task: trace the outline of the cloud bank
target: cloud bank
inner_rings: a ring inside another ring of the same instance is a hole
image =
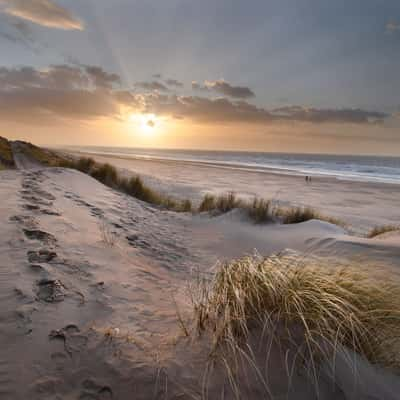
[[[220,94],[231,97],[236,98],[244,99],[248,98],[255,97],[254,92],[250,88],[242,86],[234,86],[227,82],[222,79],[215,81],[206,81],[204,86]]]
[[[168,87],[161,83],[156,81],[151,81],[153,82],[140,82],[136,83],[136,86],[145,90],[152,91],[169,91]]]
[[[83,65],[54,65],[44,69],[38,69],[27,66],[18,68],[0,68],[0,118],[7,120],[42,124],[58,118],[68,118],[72,120],[87,120],[104,117],[122,119],[130,113],[152,113],[172,118],[177,118],[205,124],[220,123],[239,123],[268,125],[276,123],[299,122],[314,124],[330,123],[373,124],[382,122],[389,116],[383,112],[349,108],[335,109],[325,109],[290,106],[271,109],[266,109],[249,103],[245,100],[239,99],[233,100],[226,97],[214,98],[195,96],[179,96],[170,92],[168,88],[158,82],[142,82],[136,85],[144,92],[126,90],[122,86],[120,77],[97,66]],[[160,93],[163,87],[168,93]]]
[[[42,26],[66,30],[83,30],[84,26],[83,23],[66,9],[58,5],[54,1],[48,0],[0,0],[1,11],[9,15],[23,19]]]

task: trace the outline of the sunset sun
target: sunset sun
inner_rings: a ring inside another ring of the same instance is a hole
[[[138,129],[141,134],[147,136],[151,136],[157,132],[160,124],[160,119],[154,114],[133,114],[129,117],[129,121],[135,125]]]

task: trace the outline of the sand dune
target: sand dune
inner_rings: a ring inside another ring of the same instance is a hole
[[[193,279],[193,271],[206,271],[217,262],[257,251],[265,255],[289,249],[306,254],[338,256],[350,259],[362,259],[393,271],[400,260],[400,236],[392,235],[374,239],[364,239],[349,235],[344,229],[328,223],[314,220],[296,225],[253,225],[238,209],[219,217],[163,211],[106,187],[90,177],[79,172],[60,168],[41,168],[17,157],[17,165],[25,169],[0,172],[0,253],[0,292],[1,300],[0,323],[0,397],[6,399],[148,399],[201,398],[203,377],[208,353],[202,340],[194,343],[186,338],[180,322],[190,316],[191,310],[187,292],[187,282]],[[323,399],[396,399],[397,377],[377,371],[362,360],[359,367],[361,376],[356,385],[347,378],[346,365],[338,369],[337,386],[321,381],[320,394]],[[289,390],[283,362],[276,353],[272,358],[272,390],[277,398],[304,399],[316,398],[315,390],[306,378],[300,375],[293,379]],[[217,368],[213,373],[209,388],[209,398],[233,398],[227,377]],[[245,398],[258,399],[265,397],[257,382],[252,380]]]

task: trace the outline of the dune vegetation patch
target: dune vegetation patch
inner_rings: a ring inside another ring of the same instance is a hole
[[[367,237],[368,238],[373,238],[388,232],[400,231],[400,226],[392,225],[383,225],[381,226],[377,226],[373,228],[368,232]]]
[[[198,207],[198,212],[205,212],[221,214],[228,212],[236,208],[244,210],[248,216],[253,222],[258,223],[279,222],[285,224],[294,224],[308,221],[314,219],[325,221],[339,226],[346,227],[345,223],[339,219],[327,216],[310,207],[282,207],[274,205],[272,201],[256,197],[252,200],[238,199],[234,192],[229,193],[216,196],[211,194],[205,194]]]
[[[324,215],[319,212],[311,207],[303,207],[299,206],[299,207],[276,208],[274,212],[277,216],[281,218],[283,224],[294,224],[308,221],[314,219],[324,221],[340,226],[344,227],[347,225],[339,219]]]
[[[0,170],[10,168],[14,168],[15,166],[12,150],[10,144],[8,140],[2,137],[0,137]]]
[[[327,260],[305,258],[298,255],[292,256],[277,255],[266,258],[256,255],[220,264],[214,273],[197,279],[190,291],[193,303],[194,332],[198,335],[205,335],[211,339],[210,354],[215,361],[222,357],[221,362],[232,372],[230,366],[236,364],[235,358],[244,355],[254,372],[262,376],[262,372],[256,360],[256,352],[250,338],[259,337],[255,343],[270,340],[269,346],[278,346],[284,358],[290,351],[295,355],[293,368],[305,368],[311,377],[317,377],[319,367],[325,363],[334,368],[336,354],[344,349],[352,350],[373,364],[400,370],[400,357],[398,351],[400,343],[400,291],[398,283],[388,281],[387,276],[371,279],[367,272],[360,272],[360,265],[342,264]],[[231,376],[231,383],[236,380]]]
[[[121,177],[116,168],[110,164],[106,163],[98,163],[91,158],[83,157],[76,160],[69,160],[63,159],[57,166],[78,170],[91,176],[100,182],[112,188],[123,192],[138,199],[163,208],[179,212],[192,212],[192,203],[189,199],[180,200],[161,194],[147,186],[139,176],[131,177]]]
[[[54,167],[65,161],[65,158],[57,154],[56,152],[39,147],[27,142],[20,142],[24,145],[20,148],[27,156],[37,161],[38,162],[47,166]]]
[[[151,188],[138,176],[128,178],[121,176],[113,165],[106,163],[99,163],[89,157],[83,157],[76,159],[63,157],[55,152],[26,143],[24,150],[32,158],[48,166],[55,166],[75,169],[87,174],[104,184],[114,189],[119,190],[138,199],[160,207],[178,212],[207,212],[211,214],[222,214],[237,209],[243,210],[253,222],[257,224],[275,222],[286,224],[291,224],[303,222],[313,219],[321,220],[344,227],[344,223],[338,219],[326,216],[310,207],[281,207],[274,205],[272,201],[256,197],[251,200],[245,200],[237,197],[233,191],[218,195],[205,194],[196,208],[189,199],[177,199],[161,193]]]

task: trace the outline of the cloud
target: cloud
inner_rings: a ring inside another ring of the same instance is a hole
[[[138,87],[147,90],[153,91],[157,90],[158,91],[169,91],[169,90],[165,85],[161,83],[156,81],[151,81],[153,82],[140,82],[135,85]]]
[[[84,66],[85,70],[88,75],[93,81],[94,85],[97,87],[105,88],[109,88],[113,87],[113,85],[121,83],[121,79],[118,75],[113,73],[109,73],[105,71],[100,67],[94,66]]]
[[[177,80],[173,79],[168,79],[164,82],[169,86],[179,87],[183,87],[184,85],[183,83]]]
[[[32,32],[30,28],[27,23],[22,20],[11,18],[13,19],[3,19],[3,17],[0,21],[0,26],[3,28],[0,31],[0,37],[8,41],[15,43],[20,43],[26,46],[26,47],[33,48],[36,41]]]
[[[35,23],[42,26],[66,30],[83,30],[84,26],[82,22],[68,11],[51,0],[0,0],[0,5],[4,13],[16,17]]]
[[[159,91],[160,87],[151,82],[142,82],[143,92],[133,92],[122,87],[120,77],[99,67],[79,64],[75,65],[62,64],[40,69],[27,66],[16,68],[0,67],[0,118],[9,121],[43,124],[62,118],[79,121],[105,117],[123,120],[123,116],[133,113],[153,114],[207,124],[219,123],[230,124],[237,123],[256,124],[267,126],[278,123],[289,123],[298,122],[314,124],[332,123],[373,124],[382,122],[389,116],[385,113],[348,108],[340,109],[322,109],[310,107],[288,106],[272,109],[267,109],[253,105],[244,100],[232,100],[228,98],[213,98],[197,96],[179,96]]]
[[[386,25],[386,32],[389,33],[394,33],[392,32],[400,31],[400,24],[394,21],[389,21]]]
[[[44,69],[36,69],[28,66],[17,68],[0,67],[0,115],[3,120],[20,121],[30,123],[44,123],[59,118],[66,118],[78,120],[85,120],[102,117],[118,117],[122,105],[127,104],[131,107],[135,104],[133,94],[129,98],[125,92],[119,89],[119,79],[118,75],[107,73],[98,67],[86,66],[54,65]],[[137,108],[141,103],[136,103]]]
[[[204,86],[200,84],[196,81],[192,81],[191,85],[193,90],[206,91],[210,90],[207,88],[209,87]]]
[[[205,84],[206,87],[220,94],[231,97],[244,99],[248,98],[255,97],[254,92],[250,88],[241,86],[234,86],[225,81],[221,79],[216,81],[206,81]]]
[[[324,123],[341,123],[364,124],[382,122],[388,115],[384,113],[373,111],[367,111],[359,109],[327,109],[307,108],[295,106],[285,107],[269,110],[255,106],[243,100],[237,101],[232,101],[226,98],[209,99],[209,98],[194,96],[157,96],[155,95],[146,97],[145,102],[146,111],[153,113],[180,117],[203,123],[246,123],[269,124],[280,122],[304,122],[317,124]]]

